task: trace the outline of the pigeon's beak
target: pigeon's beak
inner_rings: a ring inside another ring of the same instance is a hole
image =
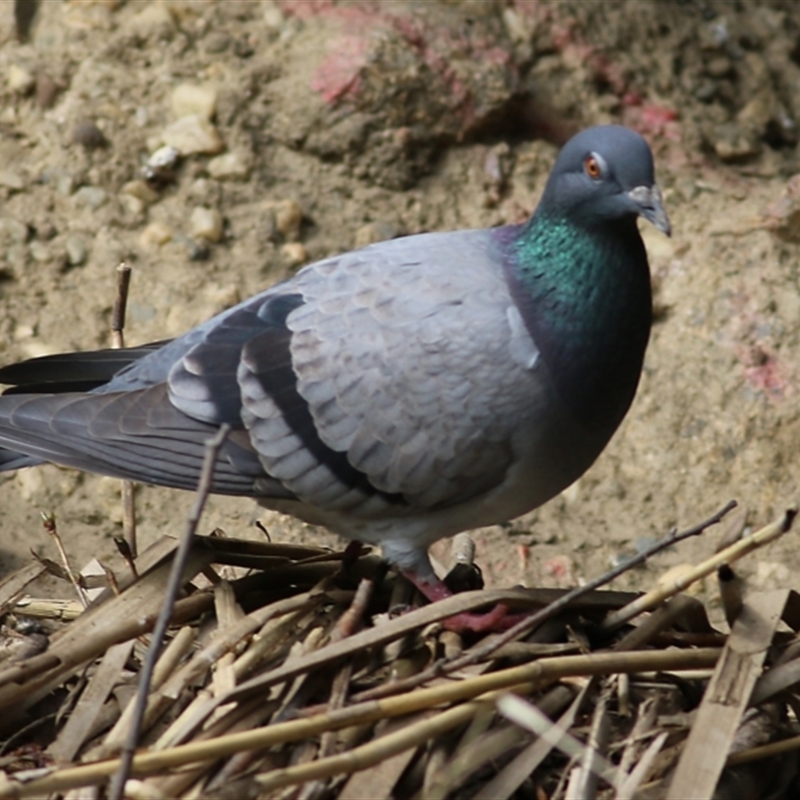
[[[638,207],[640,215],[649,221],[659,230],[669,236],[671,235],[671,225],[663,204],[661,192],[657,184],[650,186],[640,185],[628,192],[628,196]]]

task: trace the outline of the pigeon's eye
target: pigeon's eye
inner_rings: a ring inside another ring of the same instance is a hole
[[[591,179],[596,180],[600,179],[602,175],[602,168],[597,158],[593,155],[588,155],[584,161],[584,171]]]

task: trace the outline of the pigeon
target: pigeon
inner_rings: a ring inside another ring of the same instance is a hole
[[[450,593],[433,572],[427,549],[435,541],[466,530],[511,520],[545,503],[581,476],[604,449],[634,399],[651,327],[652,305],[649,265],[636,220],[641,216],[669,236],[670,225],[655,178],[652,152],[641,135],[620,125],[590,127],[570,139],[559,153],[536,210],[527,222],[494,228],[418,234],[379,243],[309,264],[294,276],[221,313],[174,340],[128,349],[47,356],[0,368],[0,383],[12,386],[0,398],[0,471],[50,462],[95,473],[186,490],[197,488],[207,440],[225,423],[232,428],[215,464],[212,492],[255,498],[261,505],[325,527],[353,541],[373,544],[432,601]],[[451,626],[483,630],[501,617],[493,613],[464,615]]]

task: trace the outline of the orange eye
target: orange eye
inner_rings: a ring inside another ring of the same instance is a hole
[[[597,159],[592,154],[585,159],[584,164],[585,173],[594,180],[600,179],[602,171]]]

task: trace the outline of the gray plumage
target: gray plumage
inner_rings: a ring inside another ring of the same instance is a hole
[[[294,277],[226,311],[174,341],[110,355],[110,351],[36,359],[0,370],[0,381],[17,385],[0,399],[0,470],[48,460],[93,472],[186,489],[196,487],[206,440],[222,422],[233,426],[214,473],[214,492],[254,497],[264,505],[328,527],[348,538],[380,544],[387,558],[424,581],[434,581],[426,553],[429,543],[458,531],[510,519],[540,505],[578,477],[598,456],[629,406],[638,379],[650,324],[649,276],[635,218],[641,214],[668,232],[647,146],[636,133],[610,126],[582,132],[562,150],[539,209],[527,224],[496,229],[424,234],[382,243],[312,264]]]

